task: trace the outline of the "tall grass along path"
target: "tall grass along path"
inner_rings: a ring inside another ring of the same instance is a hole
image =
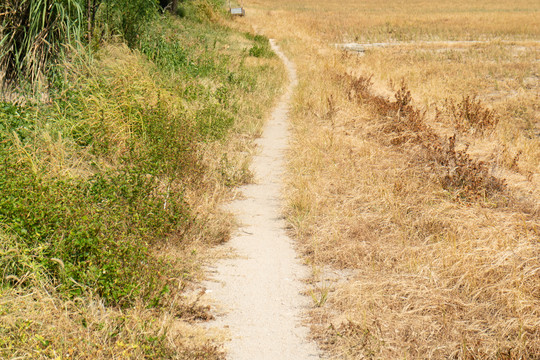
[[[300,294],[302,287],[301,278],[308,275],[307,269],[298,262],[292,243],[285,230],[285,221],[281,213],[281,196],[284,161],[283,153],[288,144],[288,132],[287,115],[290,105],[290,99],[297,81],[295,67],[284,55],[272,40],[272,48],[284,62],[288,70],[290,83],[258,142],[260,154],[254,157],[252,169],[257,179],[256,183],[242,187],[244,198],[230,204],[242,225],[238,233],[227,245],[238,257],[220,261],[216,266],[214,280],[206,284],[207,290],[224,310],[213,325],[229,329],[231,341],[228,345],[228,357],[233,360],[248,359],[283,359],[298,360],[319,358],[319,351],[314,343],[307,341],[308,328],[301,326],[301,312],[308,304],[308,300]]]

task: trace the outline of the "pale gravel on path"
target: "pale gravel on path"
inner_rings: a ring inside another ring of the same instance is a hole
[[[271,40],[272,47],[286,65],[289,76],[289,85],[264,129],[263,135],[257,142],[259,154],[254,157],[251,169],[255,175],[256,183],[242,187],[243,199],[233,202],[230,207],[242,225],[237,234],[225,245],[239,257],[231,259],[220,260],[212,271],[216,276],[205,284],[208,294],[226,311],[209,326],[228,329],[232,340],[227,344],[228,360],[291,360],[320,359],[320,354],[315,344],[307,339],[308,329],[302,325],[301,313],[309,306],[309,299],[299,294],[304,287],[301,280],[309,275],[309,269],[302,265],[295,252],[292,240],[287,236],[285,228],[286,224],[282,214],[282,194],[284,163],[284,153],[288,144],[288,113],[292,94],[297,82],[295,67]]]

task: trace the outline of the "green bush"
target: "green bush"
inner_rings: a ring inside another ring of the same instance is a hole
[[[181,4],[179,4],[176,10],[176,15],[181,18],[182,18],[186,17],[187,13],[187,11],[185,7]]]
[[[141,40],[140,47],[140,51],[162,69],[167,69],[172,71],[177,70],[183,67],[189,66],[187,59],[187,53],[183,46],[177,41],[171,41],[166,39],[164,35],[156,31],[151,31],[144,35],[144,36]]]
[[[249,49],[249,55],[254,57],[261,58],[271,58],[275,56],[275,54],[271,48],[268,38],[264,36],[260,35],[254,35],[247,33],[246,36],[249,39],[254,41],[256,43]]]
[[[2,235],[9,239],[4,242],[0,251],[11,255],[0,257],[0,265],[4,270],[1,282],[13,285],[36,285],[25,274],[30,273],[39,282],[51,284],[69,297],[91,292],[100,296],[109,304],[127,306],[139,297],[150,297],[166,285],[166,278],[172,277],[172,264],[165,264],[149,252],[148,248],[177,231],[187,228],[192,220],[188,206],[184,203],[181,180],[186,174],[196,171],[197,163],[193,146],[196,136],[195,132],[179,119],[168,115],[161,105],[140,109],[142,122],[134,123],[130,142],[134,145],[122,157],[116,169],[98,170],[89,178],[60,178],[47,175],[46,168],[36,167],[30,159],[24,156],[35,144],[36,109],[4,104],[0,107],[0,220]],[[64,116],[77,118],[78,127],[66,127],[51,120],[50,125],[63,127],[66,136],[72,136],[78,146],[99,149],[104,153],[109,152],[106,137],[95,136],[84,141],[77,141],[85,125],[78,108],[72,106]],[[75,105],[88,95],[83,91],[74,95],[70,102]],[[47,108],[39,110],[42,116],[47,119]],[[167,187],[163,186],[163,179],[167,179]],[[96,132],[88,129],[84,134]]]
[[[166,285],[162,276],[171,272],[171,267],[162,263],[149,253],[148,246],[189,222],[189,213],[180,198],[169,199],[168,207],[164,206],[165,197],[156,195],[156,180],[133,168],[116,173],[97,174],[87,181],[71,179],[45,179],[34,173],[29,165],[10,163],[4,155],[0,168],[0,222],[4,227],[4,234],[15,240],[2,250],[6,251],[12,250],[12,257],[2,257],[0,261],[4,270],[4,281],[19,284],[29,270],[39,269],[38,280],[51,284],[71,296],[92,292],[102,297],[107,303],[115,305],[128,305],[139,296],[147,297]],[[21,285],[35,285],[35,282],[23,283]]]

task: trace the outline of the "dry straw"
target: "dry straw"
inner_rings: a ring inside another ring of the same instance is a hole
[[[259,1],[250,13],[262,32],[278,39],[296,63],[300,78],[293,117],[294,138],[289,158],[288,220],[306,258],[316,268],[345,269],[341,280],[332,284],[325,303],[317,300],[311,313],[313,335],[332,358],[347,359],[448,359],[531,359],[540,357],[540,224],[539,141],[535,131],[538,81],[535,75],[538,29],[534,20],[540,10],[535,2],[520,0],[523,13],[494,1],[481,1],[482,12],[465,1],[439,2],[316,2],[300,0],[271,2]],[[398,42],[398,46],[374,48],[363,56],[337,51],[331,44],[347,42]],[[463,45],[418,43],[417,40],[468,40],[481,39],[488,44]],[[403,78],[408,87],[396,86]],[[501,46],[500,37],[510,42]]]

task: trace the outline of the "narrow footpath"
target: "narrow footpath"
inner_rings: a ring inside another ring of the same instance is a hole
[[[295,67],[271,39],[272,47],[286,65],[289,77],[289,84],[265,128],[262,136],[257,142],[259,154],[254,157],[251,169],[255,175],[255,183],[242,187],[243,199],[233,202],[230,207],[241,224],[239,231],[227,245],[237,257],[220,261],[210,270],[215,273],[212,280],[206,283],[207,292],[224,312],[209,326],[228,329],[232,340],[227,344],[228,360],[289,360],[320,359],[319,352],[315,344],[307,340],[308,329],[302,325],[301,313],[309,304],[309,299],[300,294],[304,286],[300,280],[308,276],[310,270],[301,264],[294,250],[292,240],[287,236],[285,228],[286,224],[282,214],[282,197],[284,162],[284,153],[288,144],[288,113],[292,94],[297,82]]]

